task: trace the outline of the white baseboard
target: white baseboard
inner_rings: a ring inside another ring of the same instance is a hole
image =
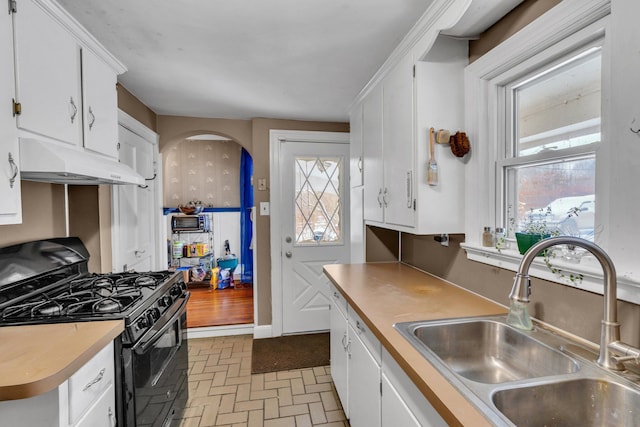
[[[254,324],[247,324],[245,325],[235,325],[212,327],[207,327],[191,328],[187,329],[187,339],[199,338],[203,338],[224,336],[241,335],[254,334]]]
[[[269,338],[273,337],[272,325],[256,325],[253,330],[254,338],[255,339]]]

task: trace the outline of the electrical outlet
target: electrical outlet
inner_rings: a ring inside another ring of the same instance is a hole
[[[261,191],[265,191],[266,189],[266,178],[259,178],[258,181],[258,190]]]
[[[270,207],[269,202],[260,202],[260,215],[263,216],[269,216],[270,214]]]
[[[448,234],[441,234],[441,238],[442,240],[440,242],[442,246],[449,246],[449,241]]]

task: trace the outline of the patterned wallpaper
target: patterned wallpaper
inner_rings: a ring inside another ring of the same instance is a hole
[[[200,200],[207,207],[240,207],[240,191],[239,187],[241,146],[233,141],[205,140],[199,140],[189,141],[185,140],[168,150],[164,163],[164,207],[175,207],[193,200]]]

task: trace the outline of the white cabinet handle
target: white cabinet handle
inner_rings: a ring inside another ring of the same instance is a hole
[[[117,424],[115,415],[111,407],[109,407],[108,410],[108,415],[111,427],[116,427]]]
[[[347,350],[347,345],[346,341],[347,337],[347,333],[345,332],[341,341],[343,346],[343,348],[346,352]]]
[[[102,380],[104,376],[106,368],[102,368],[96,377],[87,384],[83,389],[83,391],[86,391],[94,385]]]
[[[383,206],[381,198],[382,194],[382,188],[380,188],[379,191],[377,199],[380,209]]]
[[[358,329],[359,333],[365,333],[366,331],[364,327],[363,327],[359,321],[356,321],[356,328]]]
[[[96,118],[92,110],[91,106],[90,106],[88,111],[89,121],[89,130],[91,130],[95,122]]]
[[[137,258],[141,256],[142,254],[146,253],[146,250],[138,250],[134,251],[134,256]]]
[[[10,166],[12,170],[12,176],[9,178],[10,188],[13,188],[17,176],[19,171],[18,167],[15,162],[11,153],[8,153],[8,161]]]
[[[350,360],[352,356],[350,351],[351,341],[349,340],[346,347],[345,348],[346,351],[348,355],[348,357]]]
[[[362,157],[359,157],[357,164],[359,172],[362,173],[363,169],[363,162]]]
[[[387,188],[385,188],[383,194],[383,202],[385,207],[388,207],[388,200],[387,195],[388,197],[388,192]]]
[[[70,113],[71,111],[70,118],[72,124],[73,124],[78,111],[78,109],[74,102],[73,97],[70,97],[70,108],[71,106]]]

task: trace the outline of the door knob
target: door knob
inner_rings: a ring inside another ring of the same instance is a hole
[[[287,251],[285,254],[285,255],[287,258],[291,258],[292,257],[292,253],[291,251]]]
[[[287,243],[291,243],[292,242],[292,238],[289,236],[288,235],[285,239],[286,244]]]

